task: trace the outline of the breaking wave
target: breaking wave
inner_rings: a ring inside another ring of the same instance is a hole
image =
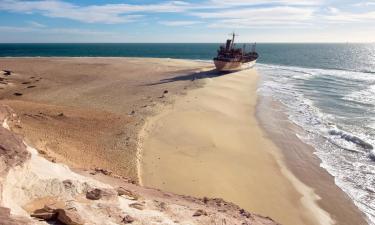
[[[354,202],[367,216],[370,224],[375,224],[375,152],[374,148],[375,140],[375,92],[375,74],[342,70],[314,69],[274,65],[259,64],[257,68],[263,78],[258,90],[260,95],[273,97],[284,105],[289,119],[293,123],[304,129],[304,133],[296,134],[302,141],[314,147],[317,155],[321,160],[321,166],[334,176],[336,184],[352,198]]]

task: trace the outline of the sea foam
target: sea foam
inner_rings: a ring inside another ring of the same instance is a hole
[[[314,69],[274,65],[259,64],[257,68],[263,79],[258,90],[259,95],[271,96],[285,106],[286,113],[291,122],[303,128],[303,132],[296,134],[300,140],[314,147],[315,153],[321,160],[321,167],[325,168],[329,173],[335,177],[335,183],[349,196],[362,212],[366,214],[370,224],[375,224],[375,167],[374,163],[375,153],[373,147],[375,143],[374,114],[373,110],[375,106],[375,78],[374,74],[341,70]]]

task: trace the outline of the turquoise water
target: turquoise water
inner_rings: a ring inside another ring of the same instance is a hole
[[[42,56],[46,57],[53,56],[62,56],[81,57],[85,56],[120,57],[159,57],[170,58],[199,59],[208,60],[214,57],[220,44],[119,44],[114,44],[0,44],[0,57]],[[375,55],[375,44],[258,44],[257,49],[261,56],[258,62],[262,63],[312,68],[339,69],[354,71],[371,72],[375,73],[375,63],[374,59]],[[242,44],[237,45],[242,47]]]
[[[345,191],[358,207],[367,215],[369,224],[375,224],[375,67],[375,44],[257,44],[257,51],[261,54],[256,67],[262,77],[258,93],[265,96],[270,96],[285,105],[287,115],[291,122],[303,128],[303,132],[296,134],[301,140],[315,148],[315,153],[322,161],[321,166],[334,176],[336,184]],[[201,60],[211,60],[215,55],[219,44],[0,44],[0,56],[16,57],[21,56],[97,56],[156,57],[177,58]]]

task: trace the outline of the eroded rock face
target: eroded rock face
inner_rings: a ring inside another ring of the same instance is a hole
[[[30,158],[30,154],[28,153],[21,137],[4,128],[3,126],[0,126],[0,173],[9,171],[8,170],[12,167],[23,164],[27,160]],[[5,118],[9,113],[6,109],[2,108],[0,111],[0,121],[2,124]]]
[[[22,138],[3,127],[7,124],[3,124],[5,120],[10,114],[10,109],[4,106],[0,106],[0,123],[4,126],[0,126],[0,177],[4,177],[9,170],[14,166],[21,165],[30,158],[30,155],[26,149],[26,147],[23,143]],[[1,225],[18,225],[31,224],[29,219],[25,218],[18,218],[10,215],[10,208],[0,207],[0,217]],[[3,193],[3,187],[0,181],[0,192]],[[2,200],[2,196],[0,193],[0,200]]]

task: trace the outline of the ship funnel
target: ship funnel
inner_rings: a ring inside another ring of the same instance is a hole
[[[228,39],[226,43],[226,51],[229,51],[230,49],[232,40]]]

